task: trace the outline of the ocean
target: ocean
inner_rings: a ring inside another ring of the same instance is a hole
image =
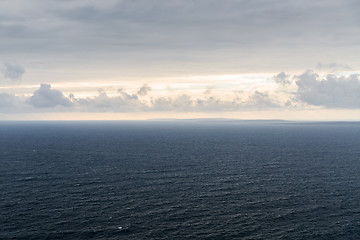
[[[237,121],[216,119],[212,120],[152,121],[0,122],[0,239],[207,239],[360,239],[360,123],[340,122]]]

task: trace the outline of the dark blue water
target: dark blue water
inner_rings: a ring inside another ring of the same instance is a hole
[[[170,122],[161,121],[157,122],[0,122],[0,239],[360,239],[360,123],[306,123],[186,121]]]

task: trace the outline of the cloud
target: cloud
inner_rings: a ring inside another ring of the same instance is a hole
[[[185,91],[178,94],[174,91],[165,96],[154,95],[150,94],[151,86],[145,85],[133,93],[121,88],[114,94],[109,95],[103,90],[99,89],[98,94],[90,97],[77,97],[72,93],[65,95],[60,90],[54,89],[48,84],[42,84],[29,98],[25,95],[19,96],[8,93],[0,93],[0,107],[2,112],[59,112],[63,111],[74,112],[164,112],[222,112],[285,109],[302,110],[311,109],[315,106],[330,109],[360,109],[360,76],[356,74],[344,76],[330,74],[323,76],[310,70],[298,75],[292,75],[281,72],[272,78],[280,85],[277,89],[266,91],[258,89],[234,91],[230,94],[225,95],[220,91],[206,91],[199,95],[195,95]],[[139,96],[150,95],[145,98]]]
[[[4,77],[13,80],[17,80],[21,79],[22,76],[25,72],[25,68],[22,66],[18,64],[10,63],[4,63],[4,67],[3,71]]]
[[[1,93],[0,94],[0,113],[11,113],[28,112],[26,101],[27,101],[27,98],[23,96],[17,96],[13,94],[3,92]]]
[[[273,108],[277,108],[281,106],[279,104],[275,102],[275,100],[271,98],[269,94],[266,92],[262,92],[256,91],[252,94],[251,94],[245,105],[247,108],[262,109],[266,108],[270,109]]]
[[[109,97],[104,91],[99,91],[99,95],[94,97],[90,97],[81,99],[74,99],[74,111],[93,112],[135,112],[146,111],[148,107],[138,99],[138,96],[134,94],[130,94],[121,89],[118,90],[118,95]]]
[[[304,73],[295,77],[298,88],[297,92],[295,93],[297,99],[308,104],[318,106],[322,106],[328,108],[360,108],[360,82],[358,74],[354,74],[347,76],[338,76],[330,74],[322,78],[318,74],[311,71],[308,71]]]
[[[358,67],[359,61],[351,55],[359,49],[360,32],[353,29],[359,29],[359,5],[356,1],[346,0],[340,1],[336,0],[318,1],[309,0],[297,1],[262,0],[253,1],[235,0],[174,0],[170,1],[158,0],[120,0],[94,1],[68,0],[64,1],[18,0],[9,2],[0,8],[1,21],[0,32],[2,39],[0,51],[5,56],[22,56],[28,61],[40,58],[43,64],[60,64],[76,69],[83,64],[91,63],[100,65],[106,59],[115,70],[121,62],[137,71],[140,67],[158,67],[159,71],[171,71],[173,67],[187,71],[192,66],[197,69],[202,67],[207,70],[212,66],[218,66],[216,70],[231,65],[237,67],[226,67],[233,71],[238,67],[267,70],[271,67],[278,69],[285,64],[291,68],[296,66],[307,67],[321,61],[332,52],[331,62],[337,59],[355,59],[348,64]]]
[[[225,100],[218,96],[214,96],[210,91],[200,96],[192,96],[185,93],[163,97],[157,97],[151,96],[150,99],[140,99],[137,94],[130,93],[122,89],[118,89],[117,94],[109,96],[104,90],[100,89],[98,95],[92,97],[78,98],[71,92],[67,97],[60,91],[56,89],[52,89],[50,84],[41,84],[39,89],[34,91],[33,95],[29,97],[18,97],[12,94],[4,93],[0,93],[0,107],[5,112],[61,112],[65,111],[72,112],[149,112],[160,111],[183,112],[198,112],[231,111],[251,110],[279,108],[281,106],[269,93],[256,91],[250,94],[240,93],[245,95],[241,97],[235,93],[231,100]],[[145,89],[152,89],[146,85]]]
[[[227,111],[235,111],[244,110],[244,105],[239,98],[235,98],[231,100],[223,100],[219,98],[214,96],[211,96],[205,99],[197,99],[196,101],[196,105],[195,110],[206,112]]]
[[[273,77],[274,81],[279,84],[282,85],[286,85],[291,83],[291,81],[289,79],[290,75],[286,74],[283,72],[282,72],[277,75]]]
[[[144,85],[138,90],[137,94],[141,96],[144,96],[148,94],[148,92],[152,90],[152,88],[150,87],[146,84]]]
[[[157,98],[152,101],[152,109],[156,111],[193,111],[194,106],[194,102],[189,95],[185,94],[182,94],[177,96],[171,97],[165,97]]]
[[[39,89],[35,91],[29,100],[29,103],[36,108],[50,108],[58,106],[71,107],[72,103],[69,99],[64,96],[63,93],[58,90],[54,89],[51,89],[51,85],[47,84],[41,84]]]
[[[0,108],[2,108],[13,107],[16,100],[16,97],[14,95],[6,93],[0,93]]]
[[[225,100],[215,96],[207,96],[206,98],[192,97],[186,94],[182,94],[178,96],[170,97],[166,97],[156,98],[152,100],[152,105],[150,110],[157,111],[168,111],[191,112],[212,112],[217,111],[221,112],[226,111],[256,110],[263,109],[272,109],[281,107],[281,105],[267,93],[263,92],[256,91],[243,98],[239,98],[238,96],[234,96],[232,100]]]
[[[320,61],[317,65],[317,69],[322,70],[329,70],[333,72],[341,70],[344,70],[349,71],[353,69],[349,66],[345,64],[333,63],[326,63],[328,64],[320,63]]]
[[[210,95],[212,91],[213,88],[211,87],[207,87],[205,91],[204,92],[205,95]]]

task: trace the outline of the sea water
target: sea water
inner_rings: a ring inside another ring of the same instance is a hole
[[[0,122],[0,239],[360,239],[360,123],[306,123],[266,121],[185,120],[179,121],[59,122]]]

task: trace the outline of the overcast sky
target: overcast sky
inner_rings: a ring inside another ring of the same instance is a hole
[[[360,83],[358,74],[360,70],[360,2],[355,0],[304,0],[300,1],[268,0],[243,1],[239,0],[110,0],[104,1],[92,0],[2,0],[0,9],[0,119],[143,119],[157,117],[222,117],[245,118],[273,118],[317,120],[360,120]]]

